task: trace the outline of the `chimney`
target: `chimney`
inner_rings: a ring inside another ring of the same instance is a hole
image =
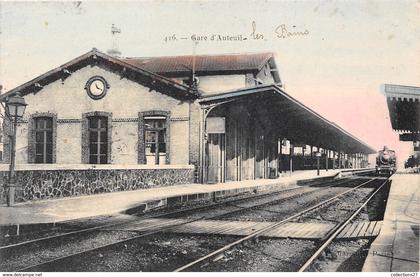
[[[122,33],[121,32],[121,29],[112,24],[111,28],[112,40],[112,47],[106,52],[110,55],[116,57],[120,57],[121,55],[121,53],[118,48],[118,34]]]

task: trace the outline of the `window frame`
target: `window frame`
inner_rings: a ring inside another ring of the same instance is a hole
[[[81,146],[82,144],[81,151],[81,162],[84,164],[90,164],[90,143],[89,118],[96,117],[103,117],[107,119],[107,152],[106,163],[99,163],[102,164],[111,164],[112,162],[112,113],[100,111],[95,111],[93,112],[83,113],[82,118],[82,135],[81,137],[82,141]]]
[[[52,164],[56,163],[56,157],[57,135],[57,116],[55,113],[45,112],[36,112],[31,115],[29,120],[28,133],[28,163],[45,164],[51,164],[46,162],[46,157],[45,156],[42,163],[36,162],[36,134],[37,130],[36,127],[36,123],[37,119],[44,118],[50,118],[52,121],[52,157],[51,162]]]
[[[107,164],[107,161],[103,162],[102,158],[103,156],[107,157],[108,153],[107,149],[108,139],[107,130],[108,128],[107,117],[101,116],[93,116],[88,118],[88,125],[89,147],[89,164]],[[91,123],[95,120],[98,125],[95,127],[90,127]],[[96,148],[96,151],[92,151],[93,144]],[[92,134],[94,139],[92,141]],[[104,138],[103,137],[104,132],[105,134]],[[104,144],[106,147],[102,147]],[[105,142],[101,141],[104,139]]]
[[[146,124],[147,117],[165,117],[165,127],[166,151],[165,160],[164,164],[170,164],[170,111],[165,111],[154,110],[150,111],[138,112],[138,164],[146,164],[146,141],[145,137],[146,133]],[[159,151],[156,151],[158,156]]]
[[[52,139],[53,133],[53,119],[50,117],[38,117],[34,119],[35,144],[35,163],[42,164],[47,164],[52,163],[52,157],[53,149],[52,151],[53,137]],[[38,141],[38,134],[42,134],[42,141]],[[42,151],[38,153],[38,146],[41,145]],[[38,157],[40,157],[42,161],[38,161]],[[48,148],[49,143],[52,145]],[[47,126],[51,123],[51,127]],[[51,136],[49,140],[49,135]]]

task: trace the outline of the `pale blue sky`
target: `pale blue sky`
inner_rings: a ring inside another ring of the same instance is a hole
[[[250,35],[252,21],[256,22],[257,32],[264,34],[266,39],[261,41],[223,42],[208,41],[199,43],[196,53],[203,54],[271,51],[275,53],[281,77],[286,86],[286,91],[320,113],[376,148],[380,148],[384,144],[401,151],[401,155],[408,155],[409,143],[398,143],[398,136],[391,129],[387,112],[385,97],[378,92],[381,83],[391,83],[420,86],[420,1],[363,1],[186,1],[84,2],[1,2],[0,69],[0,83],[8,90],[80,55],[95,47],[104,52],[111,47],[110,25],[114,23],[122,30],[119,46],[123,56],[156,56],[192,54],[193,42],[188,40],[164,43],[164,35],[190,36],[194,34],[209,35],[218,33],[228,35]],[[274,29],[284,23],[289,30],[310,31],[308,36],[280,39],[275,37]]]

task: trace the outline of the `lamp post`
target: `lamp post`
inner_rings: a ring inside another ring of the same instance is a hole
[[[11,123],[13,123],[12,128],[11,144],[10,151],[11,157],[9,173],[8,195],[7,200],[7,205],[10,206],[14,205],[15,193],[15,186],[16,188],[15,179],[15,165],[16,137],[17,119],[22,118],[25,111],[27,105],[23,97],[22,98],[18,92],[16,95],[8,98],[6,101],[5,112]]]

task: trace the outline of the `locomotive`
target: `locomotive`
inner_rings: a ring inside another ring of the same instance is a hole
[[[414,155],[411,155],[407,160],[405,163],[404,167],[407,168],[413,168],[419,165],[419,161],[420,160],[416,159]]]
[[[376,172],[378,175],[382,174],[386,174],[391,175],[396,172],[396,158],[395,151],[391,150],[386,146],[384,146],[383,150],[378,151],[378,154],[376,158]]]

